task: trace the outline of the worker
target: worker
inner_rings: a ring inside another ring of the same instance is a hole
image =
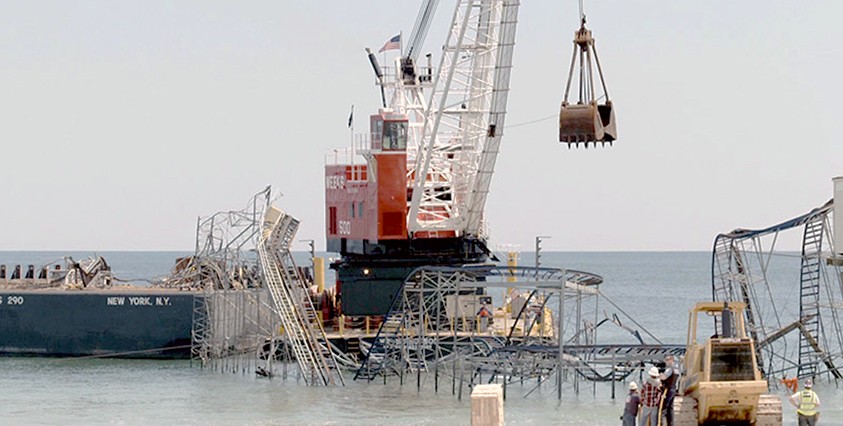
[[[820,401],[817,395],[812,389],[813,383],[810,378],[805,380],[804,385],[804,390],[793,394],[789,399],[791,404],[797,408],[798,420],[799,426],[812,426],[816,425],[818,416],[818,409],[820,406]]]
[[[648,374],[649,376],[645,381],[642,388],[641,398],[642,408],[639,426],[657,426],[658,422],[658,411],[661,398],[659,372],[657,367],[653,366],[649,370]]]
[[[483,303],[477,314],[477,316],[482,317],[490,317],[491,315],[485,303]]]
[[[490,322],[491,314],[487,307],[485,302],[481,307],[476,316],[479,318],[479,331],[484,332],[487,330]]]
[[[635,426],[636,419],[638,414],[639,408],[641,402],[639,394],[637,391],[637,385],[634,381],[629,383],[629,392],[626,398],[624,411],[620,419],[622,422],[622,426]]]
[[[673,355],[669,354],[665,356],[665,371],[659,376],[662,383],[662,390],[664,397],[664,401],[662,405],[662,411],[665,421],[663,424],[667,426],[673,426],[673,403],[676,392],[676,384],[678,376],[678,372],[675,366],[675,359]]]

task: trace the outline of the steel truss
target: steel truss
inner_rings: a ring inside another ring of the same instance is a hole
[[[597,345],[597,327],[607,321],[621,326],[618,316],[597,323],[597,312],[600,299],[608,300],[598,289],[603,278],[591,273],[550,268],[468,266],[460,268],[442,267],[421,267],[409,276],[394,305],[382,324],[355,378],[359,380],[398,378],[402,381],[415,374],[418,388],[431,381],[438,392],[441,377],[450,378],[452,392],[460,396],[464,388],[483,383],[501,383],[505,386],[535,379],[537,387],[548,380],[555,381],[559,396],[564,382],[573,380],[574,386],[580,378],[593,381],[619,381],[647,362],[660,361],[666,353],[682,354],[684,348],[663,346],[652,334],[645,332],[656,343],[646,346],[639,335],[635,344]],[[491,295],[495,297],[520,292],[527,297],[521,306],[512,305],[513,318],[495,315],[496,326],[488,324],[481,315],[460,313],[455,307],[454,299],[461,295]],[[621,311],[622,315],[635,324],[633,319]],[[609,300],[612,306],[621,309]]]
[[[245,209],[220,212],[198,220],[195,254],[191,257],[180,261],[167,285],[195,290],[192,336],[191,358],[202,366],[226,372],[272,371],[270,362],[280,354],[283,359],[285,352],[280,349],[279,317],[273,305],[273,301],[263,282],[255,253],[261,230],[263,214],[270,202],[271,188],[267,188],[252,197]]]
[[[840,316],[843,299],[843,286],[840,267],[828,261],[833,252],[830,218],[833,202],[829,202],[803,215],[767,228],[754,230],[740,229],[716,236],[712,256],[712,296],[714,301],[742,301],[747,303],[746,322],[750,335],[756,340],[761,365],[767,376],[772,378],[805,377],[842,379],[841,370],[843,351],[843,329]],[[788,231],[801,232],[801,253],[789,253],[777,247],[778,238]]]
[[[476,236],[481,228],[482,213],[488,192],[504,127],[519,4],[519,0],[460,0],[454,12],[438,70],[433,82],[433,91],[426,100],[424,125],[415,160],[408,165],[414,172],[414,178],[409,224],[410,232],[449,230]],[[416,102],[422,98],[414,95],[409,100]]]

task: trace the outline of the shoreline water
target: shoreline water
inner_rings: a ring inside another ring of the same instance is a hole
[[[166,424],[173,423],[196,424],[362,425],[381,424],[469,424],[470,403],[467,391],[460,402],[447,386],[437,394],[429,386],[417,393],[414,379],[401,386],[392,378],[388,384],[352,382],[340,389],[310,388],[295,380],[260,379],[251,374],[227,374],[199,368],[188,361],[146,361],[142,360],[33,358],[0,358],[0,418],[13,424]],[[688,309],[696,301],[710,297],[710,254],[703,252],[655,253],[543,252],[542,259],[545,265],[590,271],[604,277],[602,291],[663,341],[673,343],[684,342]],[[625,382],[616,386],[617,399],[611,400],[611,386],[581,381],[578,394],[570,383],[563,388],[563,399],[558,401],[553,384],[533,392],[527,399],[517,395],[523,389],[532,389],[530,385],[510,387],[505,405],[507,424],[611,425],[620,423]],[[173,252],[123,252],[100,252],[118,270],[165,274],[174,260]],[[816,386],[822,403],[822,424],[843,424],[843,393],[832,383],[823,382]],[[796,424],[794,410],[783,400],[785,425]],[[524,254],[521,265],[532,265],[532,257]],[[298,262],[307,262],[307,253],[296,253]],[[0,263],[10,263],[3,257],[10,252],[0,252]],[[604,303],[599,309],[611,312],[612,308]],[[784,396],[783,386],[773,392]],[[55,252],[41,252],[45,257]]]

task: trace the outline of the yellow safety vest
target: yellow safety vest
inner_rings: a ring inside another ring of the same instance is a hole
[[[805,390],[800,393],[799,405],[796,413],[806,416],[812,416],[816,414],[815,393],[811,390]]]

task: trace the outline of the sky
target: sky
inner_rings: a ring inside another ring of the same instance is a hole
[[[244,207],[250,196],[270,184],[280,196],[278,205],[302,221],[298,239],[312,239],[324,250],[324,155],[349,144],[347,120],[351,104],[355,106],[355,127],[365,132],[366,116],[378,109],[379,95],[363,48],[377,48],[396,33],[410,34],[420,3],[416,1],[142,1],[6,1],[0,5],[0,250],[193,250],[197,217]],[[531,251],[535,235],[546,235],[543,249],[572,251],[709,250],[716,234],[738,228],[764,227],[806,212],[832,198],[832,176],[843,175],[842,107],[843,31],[843,3],[832,1],[701,1],[596,0],[584,2],[617,118],[619,138],[612,148],[568,149],[557,142],[557,119],[578,18],[577,1],[522,0],[519,16],[507,124],[485,213],[492,243]],[[439,53],[455,3],[442,0],[423,52]]]

